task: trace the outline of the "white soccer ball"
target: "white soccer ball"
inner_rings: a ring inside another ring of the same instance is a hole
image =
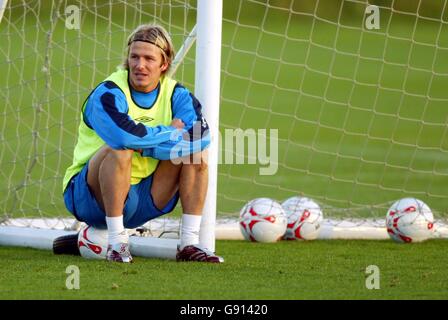
[[[394,241],[403,243],[420,242],[428,239],[433,235],[434,217],[429,207],[422,201],[415,198],[404,198],[395,202],[388,211],[386,217],[386,221],[387,231],[389,235]]]
[[[108,234],[107,230],[97,229],[90,226],[84,226],[80,231],[78,235],[78,245],[81,256],[88,259],[105,259],[106,257],[108,242]]]
[[[320,207],[316,202],[309,198],[305,197],[294,196],[289,198],[282,203],[282,206],[287,216],[287,228],[283,239],[288,240],[313,240],[318,237],[321,227],[323,219],[323,213]]]
[[[268,198],[258,198],[249,202],[241,209],[239,223],[241,232],[246,240],[256,242],[270,243],[278,241],[283,235],[286,229],[287,219],[282,206],[277,202]]]

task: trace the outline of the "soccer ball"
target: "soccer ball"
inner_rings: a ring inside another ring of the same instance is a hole
[[[282,206],[277,202],[268,198],[258,198],[249,202],[241,209],[239,223],[241,232],[246,240],[256,242],[270,243],[278,241],[283,235],[286,229],[287,219]]]
[[[88,259],[105,259],[106,257],[108,242],[108,234],[107,230],[103,230],[94,228],[90,226],[84,226],[80,231],[78,235],[78,245],[81,256]]]
[[[297,240],[301,239],[306,240],[313,240],[317,238],[320,230],[323,219],[323,213],[319,205],[311,199],[304,197],[292,196],[294,197],[289,198],[282,203],[282,206],[287,216],[287,228],[283,239],[288,240]]]
[[[434,220],[433,215],[429,207],[423,202],[415,198],[404,198],[395,202],[388,211],[386,217],[386,221],[387,231],[389,235],[394,241],[403,243],[420,242],[426,240],[432,236],[433,232]]]

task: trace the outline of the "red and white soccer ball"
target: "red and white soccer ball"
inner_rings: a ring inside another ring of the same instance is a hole
[[[289,198],[282,203],[282,206],[287,216],[288,221],[287,224],[287,228],[283,239],[288,240],[313,240],[317,238],[323,221],[323,213],[320,207],[316,202],[309,198],[305,197],[294,196]]]
[[[84,226],[80,231],[78,235],[78,245],[81,256],[88,259],[105,259],[106,257],[108,242],[108,234],[107,230],[97,229],[90,226]]]
[[[415,198],[404,198],[395,202],[388,211],[386,217],[386,221],[387,231],[389,235],[394,241],[403,243],[420,242],[428,239],[433,236],[434,228],[434,217],[429,207],[422,201]]]
[[[246,240],[256,242],[271,243],[280,240],[284,233],[285,233],[287,221],[286,216],[282,207],[278,202],[268,198],[258,198],[249,202],[241,209],[239,221],[240,229],[243,235]]]

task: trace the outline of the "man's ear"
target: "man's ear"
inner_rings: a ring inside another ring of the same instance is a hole
[[[168,62],[167,64],[166,62],[162,64],[161,67],[160,66],[162,72],[166,71],[168,67]]]

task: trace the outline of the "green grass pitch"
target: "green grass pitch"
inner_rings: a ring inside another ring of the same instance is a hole
[[[275,300],[322,299],[448,299],[448,292],[446,266],[448,262],[446,254],[446,241],[434,240],[412,245],[399,245],[389,241],[356,241],[335,240],[331,241],[297,242],[285,241],[273,244],[260,244],[241,241],[217,241],[217,251],[225,257],[226,263],[219,265],[196,263],[178,263],[170,260],[148,259],[136,257],[133,264],[125,265],[94,261],[72,256],[55,256],[49,251],[19,248],[0,248],[0,255],[0,299],[146,299],[207,300],[211,299],[246,300],[271,299]],[[66,286],[67,277],[66,268],[71,265],[77,266],[80,272],[79,289],[68,290]],[[367,289],[366,284],[367,277],[366,268],[371,265],[379,267],[379,289]]]

